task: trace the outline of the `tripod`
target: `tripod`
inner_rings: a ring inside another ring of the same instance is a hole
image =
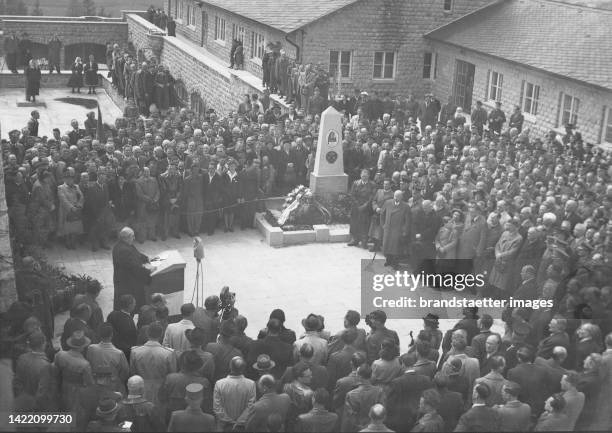
[[[197,263],[196,268],[196,273],[192,295],[191,302],[197,307],[202,307],[201,302],[203,305],[204,299],[204,289],[203,284],[204,280],[202,260],[196,260]]]

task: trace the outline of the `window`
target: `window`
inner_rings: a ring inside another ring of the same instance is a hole
[[[578,120],[578,114],[580,102],[578,98],[572,96],[561,92],[560,97],[560,112],[558,126],[564,126],[570,123],[576,125]]]
[[[540,86],[526,81],[522,81],[521,100],[520,105],[523,112],[533,115],[537,115],[538,109]]]
[[[263,59],[265,45],[264,44],[264,37],[263,35],[253,31],[251,34],[251,38],[250,57],[254,58]]]
[[[435,79],[437,75],[437,54],[432,52],[424,52],[423,73],[423,79]]]
[[[485,99],[496,101],[501,101],[502,93],[503,78],[503,74],[493,71],[488,71],[487,96],[486,94]]]
[[[215,16],[215,40],[224,42],[226,39],[226,20],[218,16]]]
[[[195,27],[196,26],[195,15],[195,7],[190,5],[187,5],[187,25]]]
[[[395,57],[396,57],[394,52],[375,52],[374,58],[374,62],[373,79],[394,79],[395,71]]]
[[[603,127],[601,142],[609,143],[612,144],[612,108],[608,107],[604,107],[604,116],[602,124],[602,129]]]
[[[340,78],[350,78],[351,74],[351,65],[352,51],[343,51],[331,50],[330,53],[329,69],[329,73],[332,78],[337,79],[338,77],[338,71],[340,71]]]
[[[235,24],[232,24],[232,39],[235,39],[240,41],[244,43],[245,35],[245,30],[244,26],[239,25]]]
[[[444,0],[444,2],[443,7],[444,11],[448,11],[448,12],[452,11],[453,7],[453,0]]]

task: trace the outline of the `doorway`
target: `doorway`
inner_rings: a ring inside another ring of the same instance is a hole
[[[469,112],[471,111],[475,71],[475,65],[461,60],[456,60],[456,66],[453,89],[454,102],[457,106],[462,107],[464,111]]]

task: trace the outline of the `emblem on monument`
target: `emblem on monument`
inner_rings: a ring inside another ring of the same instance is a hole
[[[327,141],[328,146],[333,147],[337,145],[339,140],[338,139],[338,134],[336,131],[332,130],[328,132]]]
[[[338,154],[334,151],[329,151],[326,155],[326,160],[331,164],[335,163],[338,157]]]

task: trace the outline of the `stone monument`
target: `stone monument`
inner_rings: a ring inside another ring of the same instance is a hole
[[[344,173],[342,135],[342,114],[330,106],[322,113],[316,152],[314,169],[310,176],[310,187],[313,193],[317,196],[332,196],[339,193],[346,193],[348,188],[348,175]]]

